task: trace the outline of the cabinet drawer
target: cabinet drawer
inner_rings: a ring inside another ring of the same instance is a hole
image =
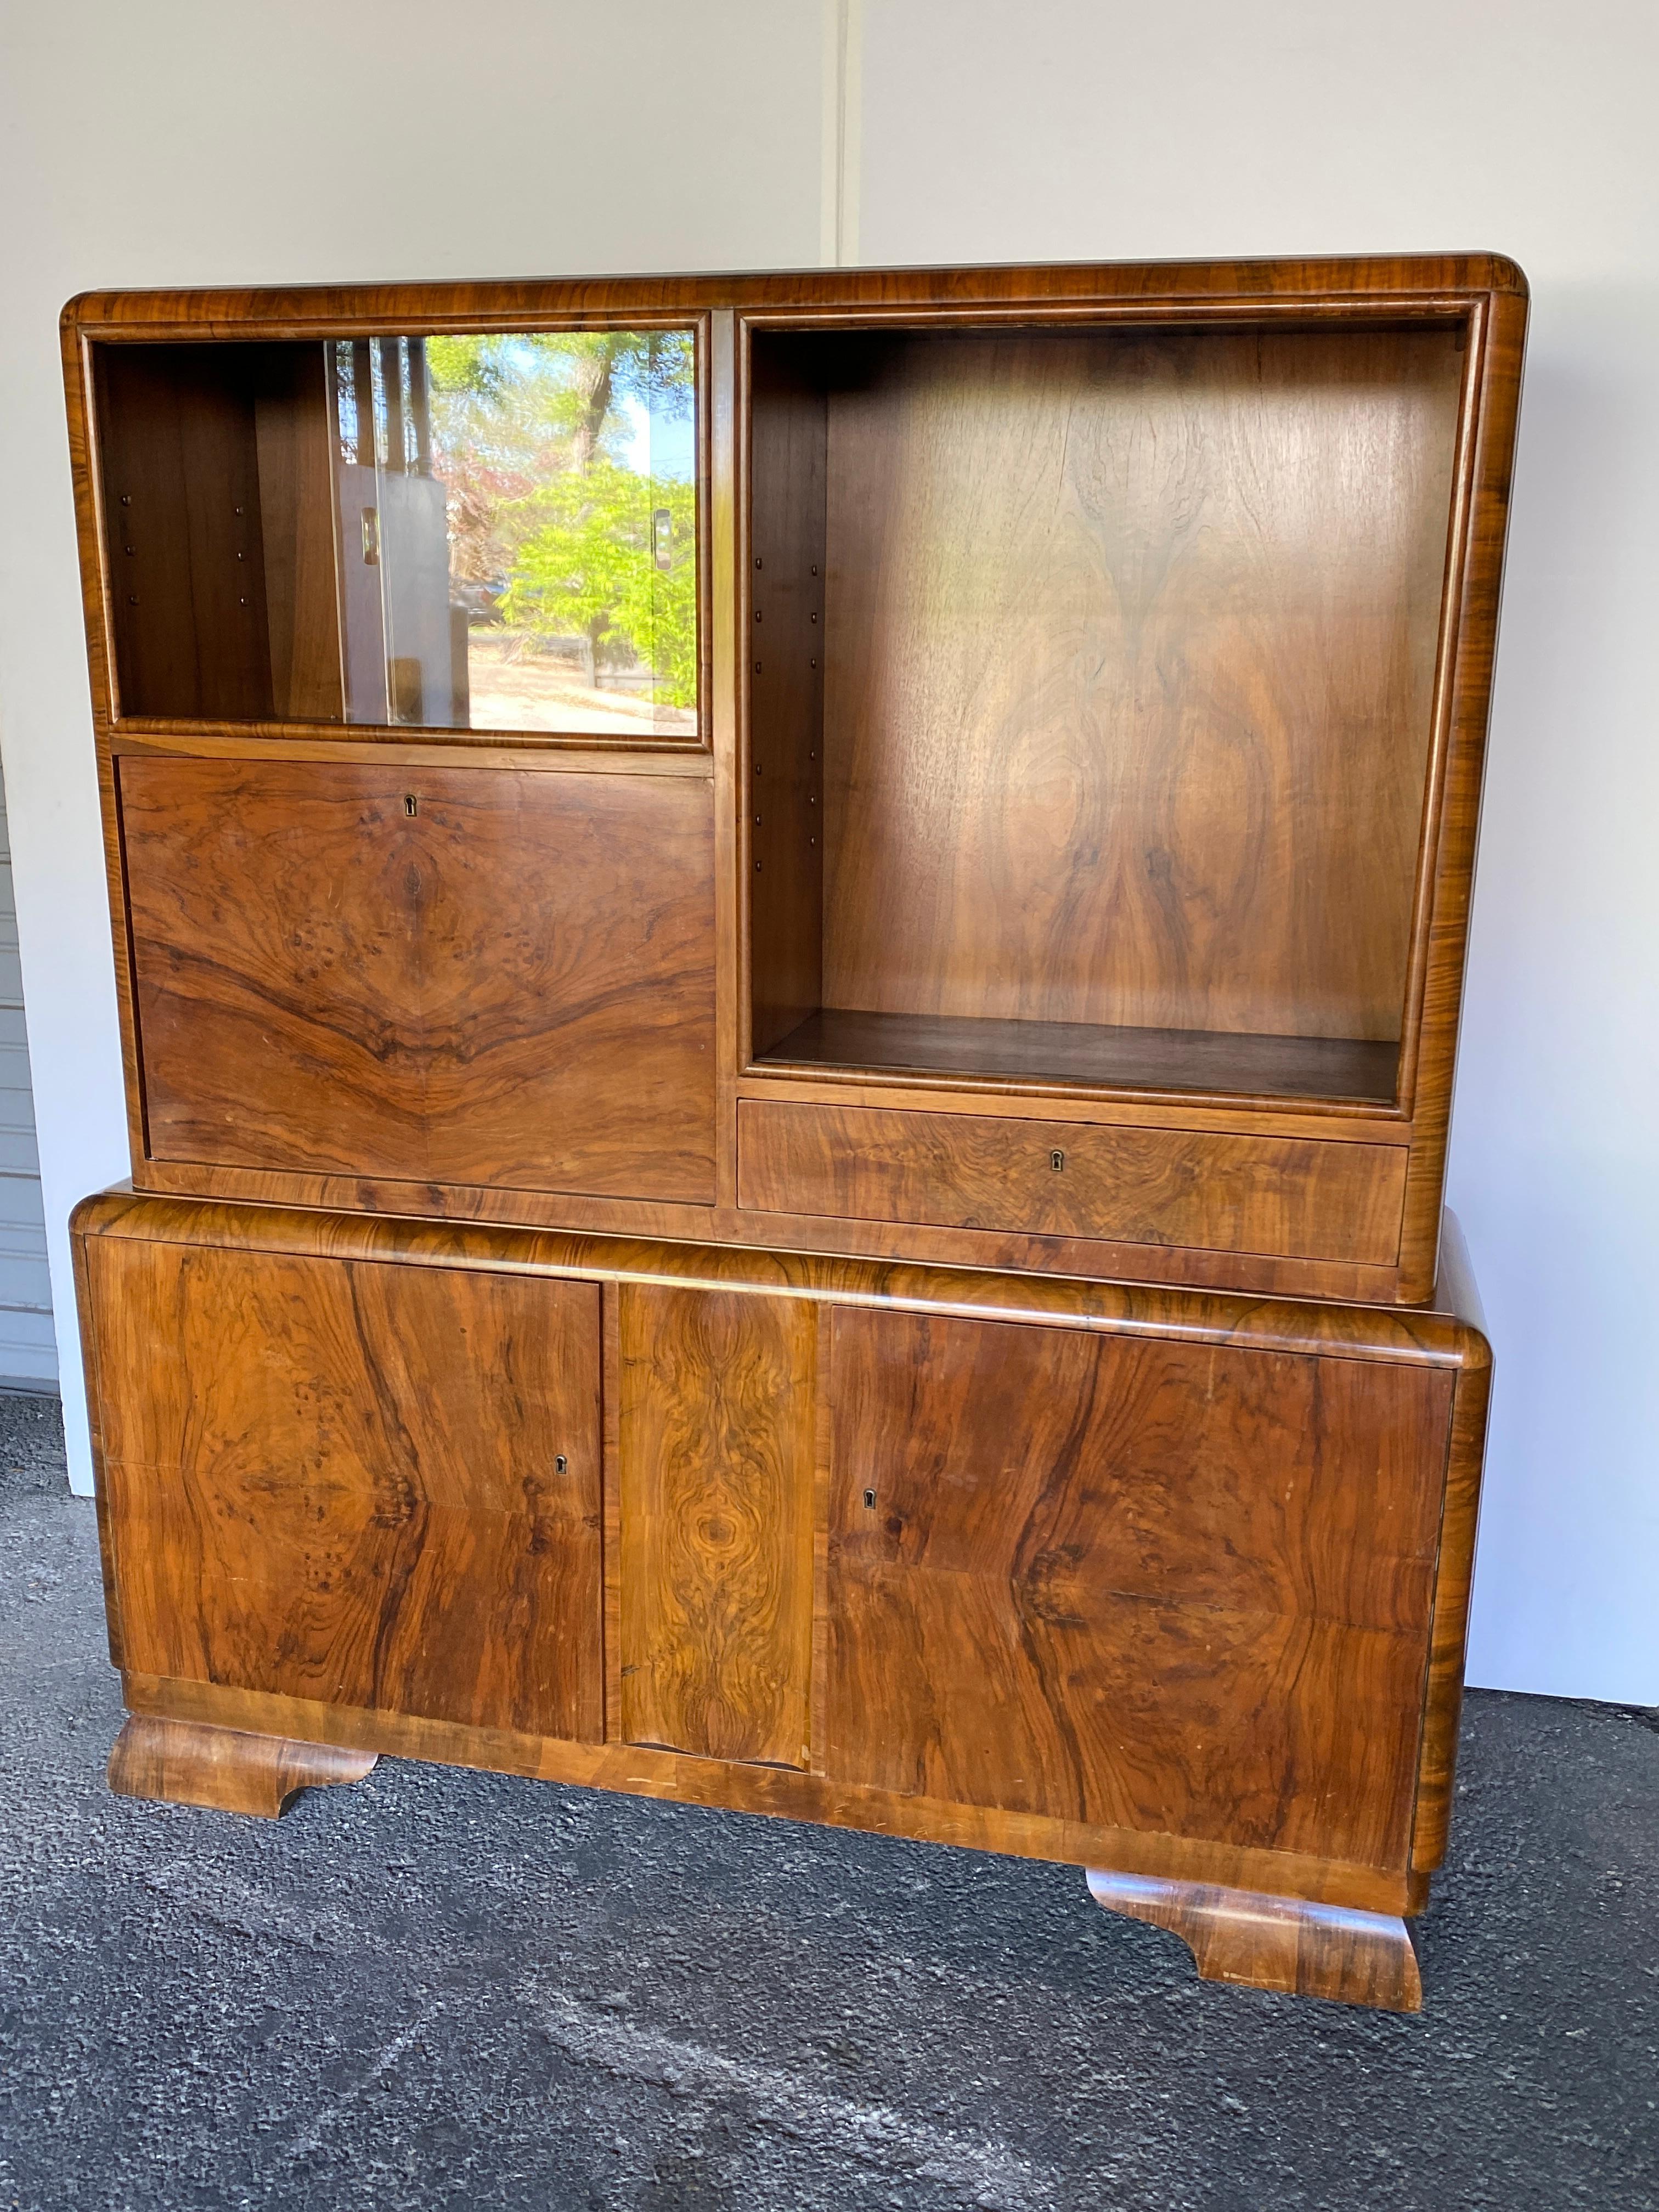
[[[118,769],[139,1060],[149,1156],[156,1161],[706,1203],[714,1196],[714,924],[712,809],[707,785],[687,778],[128,757]]]
[[[1398,1256],[1407,1156],[1405,1147],[1067,1122],[744,1101],[739,1106],[739,1205],[756,1210],[1390,1266]]]

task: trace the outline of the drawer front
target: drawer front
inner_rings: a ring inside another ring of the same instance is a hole
[[[714,1197],[714,936],[712,807],[706,785],[682,778],[149,758],[121,761],[119,787],[142,1085],[149,1155],[159,1161],[708,1203]]]
[[[1398,1146],[751,1101],[739,1103],[739,1205],[754,1210],[1382,1265],[1393,1265],[1399,1251],[1407,1153]]]
[[[933,1799],[1397,1868],[1408,1851],[1452,1386],[1445,1374],[1401,1365],[916,1315],[841,1310],[835,1316],[827,1580],[830,1637],[825,1765],[831,1778]]]
[[[384,1711],[592,1741],[603,1734],[599,1288],[439,1267],[92,1238],[87,1245],[86,1309],[123,1663],[129,1671]]]

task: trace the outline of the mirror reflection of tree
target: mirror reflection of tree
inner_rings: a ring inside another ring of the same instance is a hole
[[[580,657],[586,684],[644,678],[658,707],[695,707],[696,684],[693,349],[690,332],[605,331],[532,335],[433,337],[427,342],[434,466],[447,487],[453,587],[473,624],[495,628],[514,652]]]

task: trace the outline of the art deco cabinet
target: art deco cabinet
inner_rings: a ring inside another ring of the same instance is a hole
[[[1411,2009],[1420,1990],[1409,1931],[1445,1842],[1490,1362],[1441,1194],[1527,295],[1511,263],[1466,258],[981,270],[82,297],[64,313],[65,358],[131,1134],[132,1181],[76,1216],[112,1645],[131,1716],[111,1761],[117,1789],[259,1811],[396,1753],[1075,1862],[1103,1903],[1178,1930],[1212,1976]]]

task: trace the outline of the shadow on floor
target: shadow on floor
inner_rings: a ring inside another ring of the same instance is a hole
[[[0,2206],[6,2212],[206,2212],[206,2208],[537,2208],[537,2212],[855,2212],[858,2207],[1050,2212],[1651,2212],[1659,2203],[1659,1739],[1653,1714],[1491,1693],[1469,1698],[1452,1856],[1424,1927],[1425,2014],[1412,2020],[1201,1984],[1176,1939],[1100,1912],[1073,1869],[386,1760],[361,1785],[310,1795],[279,1825],[112,1799],[101,1782],[121,1704],[104,1649],[92,1507],[66,1494],[55,1404],[14,1397],[0,1409]]]

